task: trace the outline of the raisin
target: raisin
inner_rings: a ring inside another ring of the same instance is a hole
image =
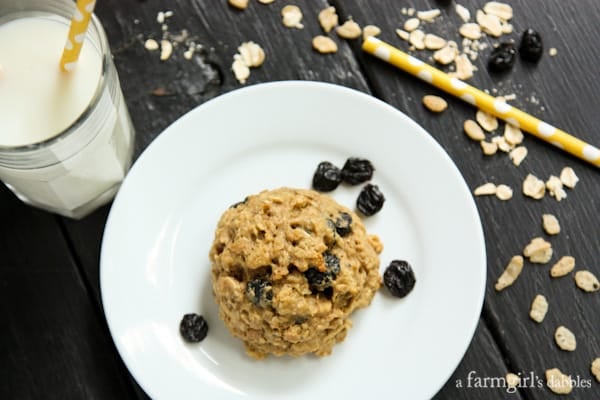
[[[259,278],[249,281],[246,288],[246,294],[250,301],[257,306],[262,307],[269,307],[272,303],[273,296],[272,285],[268,280]]]
[[[376,213],[381,210],[385,201],[385,197],[384,196],[379,189],[378,185],[368,184],[363,187],[363,188],[359,194],[356,205],[359,211],[366,216],[370,216]]]
[[[203,316],[193,313],[184,315],[180,323],[179,329],[180,333],[184,340],[191,342],[199,342],[203,340],[207,335],[208,331],[208,325],[206,321]]]
[[[322,272],[315,267],[310,267],[304,274],[310,286],[311,290],[319,292],[325,291],[326,289],[331,287],[334,280],[336,279],[337,275],[340,271],[340,262],[338,257],[326,251],[323,255],[326,271]]]
[[[534,62],[538,62],[543,54],[543,44],[542,39],[539,33],[534,30],[530,28],[523,33],[519,47],[519,51],[521,58],[527,61]]]
[[[408,262],[401,260],[393,260],[384,272],[383,280],[386,287],[392,295],[401,298],[409,294],[413,289],[416,283],[416,279],[412,268]]]
[[[374,167],[369,160],[353,157],[348,158],[343,167],[341,172],[343,181],[352,185],[360,184],[367,181],[371,179],[374,171]]]
[[[322,161],[324,162],[319,163],[313,177],[312,185],[314,189],[323,192],[327,192],[332,191],[338,187],[342,180],[342,172],[338,167],[327,161]]]
[[[335,229],[338,234],[342,237],[344,237],[351,233],[352,229],[351,225],[352,223],[352,219],[351,215],[345,212],[341,212],[335,221]]]
[[[488,61],[488,69],[492,72],[502,72],[507,71],[511,69],[515,63],[516,59],[516,51],[513,43],[507,42],[503,42],[497,47],[493,50]]]

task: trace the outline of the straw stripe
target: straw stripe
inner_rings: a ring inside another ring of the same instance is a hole
[[[569,134],[486,93],[433,67],[374,37],[368,37],[363,43],[363,50],[421,79],[430,83],[434,86],[510,123],[535,136],[571,154],[600,168],[600,149],[585,142]]]
[[[96,1],[94,0],[77,0],[76,9],[72,18],[67,40],[65,46],[60,62],[60,66],[63,71],[69,71],[73,69],[81,51],[81,50]]]

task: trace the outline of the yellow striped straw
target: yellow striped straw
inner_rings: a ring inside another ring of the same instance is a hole
[[[63,71],[71,71],[75,66],[79,56],[86,34],[87,30],[96,2],[95,0],[78,0],[76,4],[76,9],[71,22],[67,40],[60,62],[60,66]]]
[[[458,79],[454,78],[416,58],[374,37],[369,37],[363,43],[362,47],[364,51],[377,57],[440,89],[461,99],[533,135],[571,154],[600,168],[600,149],[579,139],[508,104],[502,99],[496,98]]]

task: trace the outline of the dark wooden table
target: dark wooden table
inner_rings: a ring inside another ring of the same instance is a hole
[[[564,254],[576,257],[576,270],[588,269],[600,277],[600,170],[528,135],[523,141],[530,153],[517,169],[503,153],[489,158],[461,132],[464,119],[475,117],[473,108],[360,51],[360,40],[347,41],[332,35],[339,46],[337,54],[321,55],[311,49],[311,37],[321,33],[317,20],[318,11],[333,4],[343,20],[350,16],[361,25],[374,24],[382,29],[381,38],[407,51],[408,45],[394,34],[408,17],[402,13],[403,6],[424,10],[440,6],[443,15],[424,29],[460,41],[457,31],[460,21],[453,8],[434,1],[360,0],[295,0],[304,13],[304,29],[288,29],[281,24],[280,9],[289,2],[278,0],[268,6],[253,0],[245,11],[234,10],[223,0],[99,0],[96,11],[109,36],[122,86],[137,132],[136,157],[173,121],[204,101],[240,87],[230,69],[238,45],[251,39],[264,47],[267,57],[263,67],[253,69],[247,85],[268,81],[296,79],[326,81],[361,90],[386,101],[418,122],[443,146],[460,169],[471,189],[488,181],[507,184],[514,189],[514,197],[506,203],[491,197],[476,198],[484,229],[488,253],[486,297],[479,325],[466,355],[436,399],[546,399],[555,397],[547,388],[525,383],[514,395],[494,386],[492,377],[504,377],[507,372],[543,379],[545,369],[556,367],[580,380],[570,396],[577,399],[600,399],[600,385],[590,372],[591,361],[600,355],[600,292],[584,293],[575,286],[572,276],[551,280],[548,268]],[[4,187],[0,188],[0,399],[142,399],[146,396],[130,376],[114,346],[103,315],[99,291],[99,251],[109,205],[76,222],[24,206]],[[496,95],[516,94],[512,104],[590,142],[600,146],[599,67],[600,3],[596,0],[561,0],[512,1],[514,33],[502,38],[518,40],[524,28],[533,27],[542,34],[547,50],[537,66],[518,61],[511,72],[492,76],[485,67],[490,48],[481,50],[475,64],[478,70],[469,82]],[[516,284],[498,294],[493,285],[512,255],[521,253],[524,245],[537,235],[550,240],[555,252],[547,266],[527,264]],[[581,180],[561,203],[547,195],[542,201],[524,197],[519,187],[529,172],[545,180],[566,166],[572,166]],[[160,62],[158,53],[144,49],[145,38],[161,38],[163,31],[156,19],[158,11],[172,10],[174,15],[166,20],[171,36],[185,30],[202,48],[190,61],[182,55],[186,48],[182,42],[168,60]],[[558,325],[566,325],[577,337],[576,352],[561,351],[554,342],[554,331]],[[530,320],[528,314],[532,299],[539,293],[546,295],[551,309],[541,325]],[[420,101],[424,94],[442,95],[449,101],[449,109],[437,116],[425,110]],[[542,213],[554,213],[563,227],[559,236],[547,237],[541,229]],[[473,14],[485,1],[465,0],[461,2]],[[414,53],[427,61],[431,52]],[[550,47],[558,49],[555,57],[547,55]],[[485,43],[497,43],[497,39],[484,38]],[[403,396],[401,386],[394,398]]]

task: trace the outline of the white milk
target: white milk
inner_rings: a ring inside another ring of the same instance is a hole
[[[86,39],[75,70],[68,73],[60,71],[59,62],[68,33],[69,21],[61,17],[48,15],[23,17],[0,24],[0,177],[24,202],[71,217],[81,217],[113,197],[128,168],[131,159],[133,132],[112,61],[108,63],[106,75],[108,83],[92,113],[70,135],[70,142],[63,139],[66,135],[56,138],[57,143],[42,145],[51,156],[51,161],[14,166],[4,164],[2,151],[10,147],[35,144],[54,137],[71,126],[88,107],[97,90],[102,71],[103,58],[98,44]]]

